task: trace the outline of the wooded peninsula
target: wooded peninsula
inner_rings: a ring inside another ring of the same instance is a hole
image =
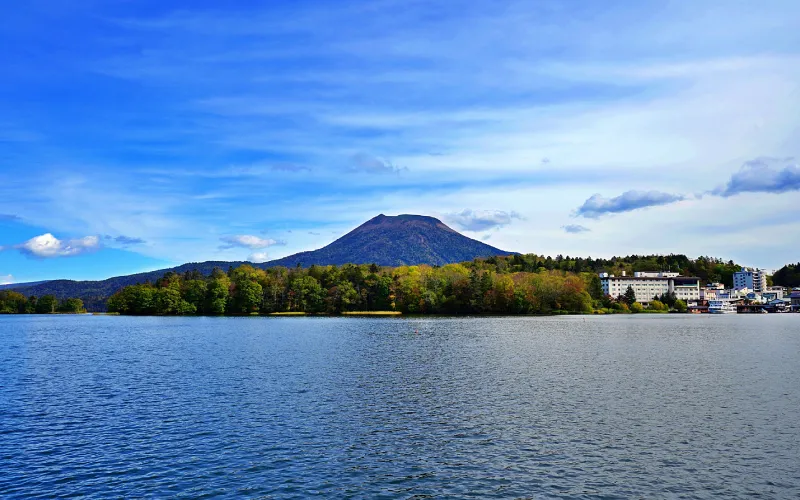
[[[340,314],[356,311],[394,311],[406,314],[534,314],[644,312],[644,307],[627,297],[611,298],[603,294],[597,272],[601,270],[621,272],[635,269],[671,269],[712,281],[732,281],[732,274],[740,267],[733,263],[704,257],[692,261],[683,255],[630,257],[609,259],[542,257],[533,254],[492,257],[457,264],[384,267],[373,265],[318,266],[289,268],[279,267],[260,269],[245,265],[226,270],[216,269],[207,277],[198,272],[168,273],[155,282],[128,286],[107,299],[108,311],[128,315],[248,315],[281,313]],[[667,296],[658,301],[651,301],[649,312],[684,311],[686,305]]]

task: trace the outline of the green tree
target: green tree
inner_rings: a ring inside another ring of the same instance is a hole
[[[601,300],[605,298],[605,295],[603,291],[601,281],[597,273],[593,273],[589,275],[587,290],[593,300]]]
[[[29,310],[29,302],[24,295],[21,294],[12,290],[0,290],[0,314],[16,314],[30,312],[34,312]]]
[[[127,286],[108,299],[107,306],[109,312],[117,312],[121,314],[140,315],[149,315],[157,313],[155,299],[156,289],[148,283]]]
[[[657,299],[664,304],[669,308],[674,308],[676,303],[677,299],[675,292],[668,292],[662,295]]]
[[[326,300],[327,309],[329,313],[336,314],[346,311],[352,311],[354,305],[357,301],[358,295],[354,287],[348,282],[343,282],[338,285],[331,288],[328,292]]]
[[[636,297],[634,289],[629,285],[626,290],[623,296],[623,301],[630,306],[632,306],[636,301]]]
[[[180,288],[172,285],[167,287],[156,289],[154,300],[157,314],[172,315],[183,315],[194,314],[198,311],[195,305],[182,298]]]
[[[69,298],[64,300],[59,304],[58,308],[58,312],[67,313],[71,313],[75,314],[80,313],[84,313],[85,311],[84,305],[82,300],[77,298]]]
[[[322,287],[316,279],[311,276],[303,276],[292,281],[290,289],[291,303],[290,309],[294,311],[305,312],[319,312],[323,310],[324,306],[324,295]]]
[[[192,279],[185,282],[183,289],[183,296],[186,302],[192,305],[198,313],[205,314],[207,311],[207,303],[206,299],[208,292],[208,283],[201,278],[199,279]]]
[[[32,296],[28,298],[27,303],[25,306],[25,310],[23,312],[27,314],[33,314],[35,313],[38,300],[36,296]],[[2,306],[0,306],[0,310],[2,310]]]
[[[248,277],[239,277],[234,284],[234,290],[231,305],[231,312],[238,314],[248,314],[259,311],[261,306],[263,290],[260,284]]]
[[[41,314],[51,314],[56,312],[58,307],[58,302],[57,298],[53,295],[46,295],[38,299],[36,309],[36,313]]]
[[[225,274],[220,272],[212,275],[207,288],[206,305],[204,309],[208,314],[221,315],[225,314],[229,296],[230,280]]]

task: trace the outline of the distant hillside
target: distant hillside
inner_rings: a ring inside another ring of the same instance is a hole
[[[262,268],[279,266],[294,267],[298,265],[305,267],[313,265],[376,264],[383,266],[415,265],[419,264],[438,265],[468,261],[481,257],[513,254],[462,235],[435,218],[416,215],[385,216],[381,214],[321,249],[295,254],[278,260],[252,265]],[[247,262],[208,261],[199,263],[189,263],[173,268],[112,278],[100,281],[83,281],[57,280],[34,284],[11,285],[13,289],[28,296],[41,296],[51,294],[59,298],[76,297],[81,298],[89,311],[104,310],[107,297],[124,287],[133,284],[156,280],[168,272],[182,273],[194,270],[208,276],[217,266],[223,270],[241,265]]]
[[[105,310],[105,302],[108,297],[125,286],[149,281],[154,282],[168,272],[184,273],[188,271],[197,270],[206,275],[210,274],[216,266],[226,271],[230,267],[237,267],[248,262],[238,261],[231,262],[225,261],[209,261],[200,263],[188,263],[177,267],[130,275],[110,278],[105,280],[93,281],[53,280],[34,284],[26,283],[6,286],[27,296],[33,295],[39,297],[46,295],[54,295],[60,299],[74,297],[81,298],[88,311],[100,311]]]
[[[0,284],[0,290],[7,289],[15,289],[23,287],[32,286],[48,282],[46,281],[37,281],[35,282],[16,283],[8,284]]]

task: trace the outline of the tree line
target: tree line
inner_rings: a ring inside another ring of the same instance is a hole
[[[213,315],[260,314],[291,312],[338,314],[351,311],[397,311],[413,314],[547,314],[559,311],[581,313],[592,312],[596,303],[604,300],[598,277],[590,273],[579,274],[559,271],[519,272],[506,265],[502,271],[497,268],[498,259],[493,258],[474,262],[433,267],[425,265],[390,268],[373,265],[316,266],[289,269],[282,267],[259,269],[246,265],[224,271],[216,269],[207,278],[195,270],[181,274],[169,273],[155,282],[128,286],[108,299],[109,312],[140,315],[159,314],[173,315],[206,314]]]
[[[12,290],[0,290],[0,314],[42,314],[65,313],[86,313],[82,299],[70,298],[60,300],[53,295],[46,295],[39,298],[32,296],[28,297]]]
[[[498,266],[503,268],[508,267],[511,271],[534,272],[540,269],[565,271],[574,273],[591,272],[595,273],[602,272],[619,275],[624,271],[631,275],[636,271],[673,271],[685,276],[692,276],[700,278],[702,283],[719,282],[728,287],[733,287],[733,274],[742,268],[731,260],[727,261],[718,258],[703,256],[693,259],[681,254],[657,255],[633,255],[622,257],[613,257],[608,259],[585,257],[587,258],[557,255],[556,257],[528,254],[497,258]]]
[[[800,287],[800,262],[795,264],[788,264],[776,271],[772,278],[773,283],[776,285],[793,288],[794,287]]]

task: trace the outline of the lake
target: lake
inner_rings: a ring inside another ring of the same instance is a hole
[[[0,316],[0,496],[27,498],[48,495],[127,498],[149,496],[302,498],[315,495],[326,498],[565,498],[797,498],[800,493],[800,315],[655,315],[495,318],[151,318],[87,316]]]

